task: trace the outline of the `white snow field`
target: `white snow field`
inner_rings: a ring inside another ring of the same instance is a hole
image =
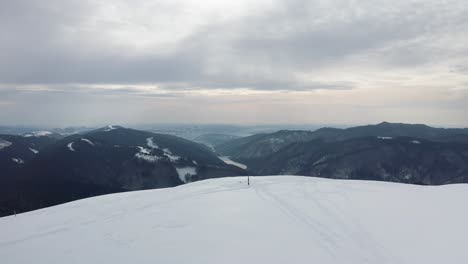
[[[215,179],[196,182],[173,188],[108,195],[86,199],[45,209],[0,219],[0,260],[2,264],[31,263],[118,263],[202,263],[206,264],[231,263],[318,263],[322,264],[351,263],[425,263],[468,263],[468,185],[455,185],[432,187],[376,182],[332,180],[293,176],[271,176],[267,177],[250,177],[251,186],[247,186],[245,177]]]

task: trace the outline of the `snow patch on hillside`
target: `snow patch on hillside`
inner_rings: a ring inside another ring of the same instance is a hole
[[[422,143],[418,140],[412,140],[411,143],[414,144],[420,144]]]
[[[70,142],[72,143],[67,144],[68,149],[71,151],[75,152],[75,150],[73,146],[73,143],[75,142]]]
[[[226,178],[200,181],[173,188],[123,193],[95,197],[5,218],[0,218],[0,258],[3,263],[13,264],[83,262],[90,264],[99,263],[179,263],[212,264],[266,263],[271,264],[299,263],[342,264],[357,263],[408,264],[468,263],[468,230],[465,225],[468,221],[468,184],[441,186],[421,186],[376,182],[335,180],[293,176],[269,176],[263,177],[251,177],[249,187],[245,177]]]
[[[196,172],[196,168],[194,167],[176,167],[176,170],[178,174],[180,180],[185,183],[189,182],[191,177],[197,174]]]
[[[33,132],[23,135],[23,137],[41,137],[46,136],[54,134],[53,133],[49,131],[36,131],[34,132]]]
[[[240,168],[245,170],[246,168],[247,170],[247,165],[242,164],[238,162],[231,160],[229,156],[219,156],[218,158],[222,160],[224,163],[236,166]]]
[[[20,164],[24,164],[24,160],[23,160],[20,158],[12,158],[11,160],[16,163]]]
[[[139,153],[135,154],[135,156],[136,157],[143,160],[150,162],[155,162],[161,159],[161,157],[157,156],[148,155],[143,153]]]
[[[40,152],[38,150],[31,148],[28,149],[35,154],[38,154]]]
[[[175,162],[180,160],[180,156],[175,155],[169,150],[171,149],[165,148],[163,149],[164,155],[166,155],[168,157],[171,162]]]
[[[112,125],[108,125],[110,126],[106,126],[108,127],[103,131],[108,132],[116,129],[118,128]]]
[[[12,145],[14,143],[1,139],[0,140],[0,150],[1,150],[8,147]]]
[[[150,148],[156,149],[160,148],[153,142],[153,138],[148,138],[146,139],[147,141],[147,146],[151,147]]]
[[[140,146],[137,146],[137,149],[138,147],[140,153],[148,155],[151,154],[151,150],[148,149]]]
[[[376,137],[379,139],[385,140],[389,140],[393,139],[393,137],[381,136]]]
[[[151,155],[151,150],[140,146],[137,146],[137,147],[139,150],[139,152],[135,154],[135,158],[136,157],[143,160],[150,162],[155,162],[161,159],[162,158],[156,155]]]
[[[313,163],[312,166],[313,167],[317,165],[325,162],[332,157],[330,155],[326,155],[322,157]]]
[[[91,141],[90,140],[85,138],[81,138],[81,141],[83,141],[91,145],[91,146],[95,146],[95,144]]]

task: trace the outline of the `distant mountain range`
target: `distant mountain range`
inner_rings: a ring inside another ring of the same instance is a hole
[[[384,122],[379,124],[342,129],[330,128],[324,128],[313,131],[282,131],[266,134],[259,134],[222,143],[213,147],[217,152],[247,166],[248,170],[259,175],[291,174],[344,179],[359,179],[376,180],[433,185],[451,183],[468,182],[468,129],[451,129],[435,128],[424,125],[397,124]]]
[[[362,137],[397,137],[402,136],[439,141],[452,141],[467,140],[466,135],[468,135],[468,128],[461,129],[457,128],[436,128],[425,125],[417,124],[408,124],[384,122],[376,125],[372,125],[353,127],[345,129],[331,128],[323,128],[313,131],[297,130],[293,131],[289,130],[284,130],[272,133],[255,134],[251,136],[225,142],[215,145],[215,150],[221,154],[230,156],[235,159],[242,160],[267,156],[275,152],[292,143],[305,142],[317,139],[327,142],[333,142]]]
[[[224,163],[208,148],[203,145],[171,135],[159,134],[113,126],[103,128],[82,134],[76,134],[64,138],[54,137],[52,133],[37,133],[33,135],[18,136],[0,135],[0,165],[2,170],[0,196],[0,214],[10,214],[14,211],[25,211],[101,194],[137,190],[170,187],[193,181],[210,178],[245,175],[245,171],[235,166]]]
[[[23,126],[0,126],[0,134],[17,135],[25,135],[30,134],[34,132],[48,132],[64,136],[78,133],[82,133],[96,129],[96,128],[85,127],[79,126],[74,127],[58,128],[45,128],[41,127]]]
[[[451,129],[435,128],[424,125],[399,124],[383,122],[379,124],[342,129],[332,128],[322,128],[314,131],[302,130],[282,130],[271,133],[262,133],[244,137],[220,133],[208,133],[198,136],[192,141],[175,136],[125,128],[118,126],[110,126],[90,131],[81,128],[79,133],[72,129],[66,131],[28,131],[19,135],[0,135],[0,216],[26,211],[102,194],[138,190],[171,187],[194,181],[212,178],[246,175],[300,175],[342,179],[360,179],[431,185],[468,182],[468,129]]]

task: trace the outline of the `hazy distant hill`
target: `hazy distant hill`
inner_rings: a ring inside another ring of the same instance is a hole
[[[221,134],[209,133],[211,134],[204,134],[197,137],[192,140],[206,145],[212,148],[217,145],[219,145],[232,140],[240,138],[240,136]]]
[[[7,135],[0,135],[0,180],[6,180],[16,174],[18,170],[22,168],[25,164],[32,159],[46,146],[56,142],[59,138],[46,135],[29,136]]]
[[[232,140],[215,146],[215,150],[223,155],[230,156],[236,159],[240,160],[263,157],[271,154],[292,143],[309,141],[316,138],[313,132],[307,131],[288,131],[284,130],[268,134],[258,134],[251,136]]]
[[[396,124],[383,122],[377,125],[354,127],[346,129],[324,128],[313,131],[283,131],[267,134],[259,134],[226,142],[216,146],[216,151],[246,165],[251,172],[261,175],[290,174],[346,179],[364,179],[423,184],[439,184],[463,182],[468,182],[468,129],[449,129],[435,128],[424,125]]]
[[[229,141],[215,146],[216,151],[224,155],[231,156],[231,158],[243,161],[253,158],[265,157],[276,152],[292,143],[303,142],[318,139],[328,142],[340,141],[355,138],[372,136],[377,137],[396,137],[400,136],[413,137],[422,139],[435,140],[442,139],[446,141],[455,136],[461,138],[461,135],[468,135],[468,128],[461,129],[455,128],[448,129],[431,127],[426,125],[394,123],[384,122],[376,125],[372,125],[353,127],[345,129],[331,128],[323,128],[313,131],[290,131],[286,130],[267,134],[259,134]]]
[[[388,137],[362,137],[336,142],[327,142],[320,140],[292,144],[269,156],[258,159],[251,159],[243,162],[253,171],[262,175],[285,174],[305,175],[329,178],[375,180],[408,183],[435,185],[451,183],[468,182],[468,144],[436,142],[413,138],[405,137],[392,138]]]

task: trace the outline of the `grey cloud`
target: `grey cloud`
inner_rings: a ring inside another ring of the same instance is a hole
[[[152,53],[136,55],[128,50],[97,41],[100,37],[89,33],[83,25],[93,12],[93,2],[77,1],[22,1],[3,1],[0,5],[0,26],[2,33],[0,47],[0,82],[14,84],[160,84],[168,89],[213,88],[247,88],[261,90],[351,89],[355,87],[354,82],[323,82],[299,80],[295,74],[299,72],[312,72],[323,67],[339,66],[347,56],[374,56],[388,67],[404,65],[419,65],[431,60],[424,42],[410,42],[423,36],[437,34],[452,27],[454,23],[468,25],[464,1],[451,1],[447,2],[431,1],[424,4],[389,4],[378,1],[331,1],[329,5],[323,6],[317,1],[296,0],[292,1],[277,1],[274,7],[236,20],[218,24],[209,24],[195,32],[176,47],[174,52],[156,55]],[[409,43],[383,52],[378,50],[400,42]],[[101,25],[103,29],[109,25]],[[131,94],[135,91],[127,90]]]
[[[457,65],[452,67],[454,72],[458,72],[468,74],[468,65]]]
[[[415,4],[399,5],[397,0],[392,6],[381,1],[361,1],[353,6],[342,6],[345,15],[329,18],[320,22],[318,26],[314,24],[314,11],[308,12],[304,10],[314,10],[314,1],[294,1],[302,3],[302,12],[298,14],[294,8],[292,13],[282,10],[278,14],[268,14],[253,21],[246,21],[241,34],[236,43],[237,49],[243,51],[239,54],[254,58],[266,58],[265,63],[287,65],[297,68],[308,67],[332,66],[341,63],[346,56],[365,56],[370,52],[384,48],[391,47],[396,44],[396,48],[382,54],[381,59],[386,59],[393,64],[402,65],[423,63],[431,59],[433,53],[439,56],[440,50],[428,50],[433,39],[448,32],[454,34],[460,33],[459,28],[460,24],[468,26],[468,5],[464,4],[459,1],[451,1],[442,6],[436,1],[430,1],[419,5]],[[275,29],[287,28],[279,35]],[[450,43],[444,43],[446,50],[450,49]],[[350,1],[331,1],[345,3]],[[339,9],[341,5],[337,5],[333,8]],[[387,11],[385,7],[394,7]],[[333,14],[333,10],[324,10]]]
[[[31,98],[36,98],[52,96],[64,97],[80,95],[95,96],[105,99],[107,97],[117,96],[136,97],[147,97],[170,98],[179,98],[185,95],[179,91],[163,90],[159,89],[155,91],[148,90],[144,90],[140,88],[128,86],[129,87],[123,86],[116,88],[98,88],[84,85],[62,84],[47,84],[47,89],[43,89],[42,87],[32,87],[20,85],[14,85],[8,88],[0,88],[0,98],[7,99],[17,97],[23,97],[27,96]]]

